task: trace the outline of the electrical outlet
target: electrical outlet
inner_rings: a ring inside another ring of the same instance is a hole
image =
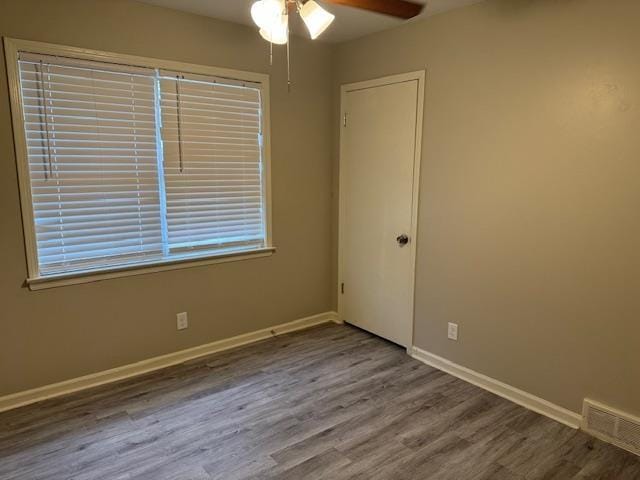
[[[452,340],[457,341],[458,339],[458,324],[449,322],[448,325],[448,338]]]
[[[187,312],[181,312],[176,315],[177,325],[177,329],[180,330],[187,329],[188,327],[188,317]]]

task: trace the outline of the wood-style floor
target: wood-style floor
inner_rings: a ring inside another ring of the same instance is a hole
[[[324,325],[313,329],[285,335],[149,375],[0,414],[0,479],[149,480],[319,479],[427,479],[473,480],[540,479],[640,480],[640,459],[413,360],[400,348],[349,326]]]

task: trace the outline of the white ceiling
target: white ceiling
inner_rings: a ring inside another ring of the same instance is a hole
[[[356,38],[400,25],[405,22],[398,19],[357,9],[324,3],[324,7],[336,15],[336,20],[320,38],[324,41],[336,43]],[[253,25],[250,15],[250,6],[256,0],[139,0],[145,3],[202,15],[247,25]],[[438,13],[482,1],[483,0],[412,0],[427,6],[418,18],[423,18]],[[306,33],[300,22],[296,22],[292,27],[293,32],[302,35]]]

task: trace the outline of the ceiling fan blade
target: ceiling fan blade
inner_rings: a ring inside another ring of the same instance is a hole
[[[405,0],[324,0],[325,2],[335,4],[353,7],[400,18],[405,19],[409,19],[418,15],[423,10],[424,5]]]

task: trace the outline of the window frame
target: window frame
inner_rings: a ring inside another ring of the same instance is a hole
[[[244,71],[144,57],[4,37],[4,43],[18,177],[28,274],[26,282],[31,290],[54,287],[146,273],[270,256],[275,252],[272,240],[270,117],[269,74]],[[263,189],[265,244],[264,248],[221,253],[212,253],[186,258],[173,258],[43,276],[40,275],[36,241],[24,116],[18,61],[20,52],[66,57],[124,65],[185,72],[191,74],[219,77],[258,84],[261,93]]]

